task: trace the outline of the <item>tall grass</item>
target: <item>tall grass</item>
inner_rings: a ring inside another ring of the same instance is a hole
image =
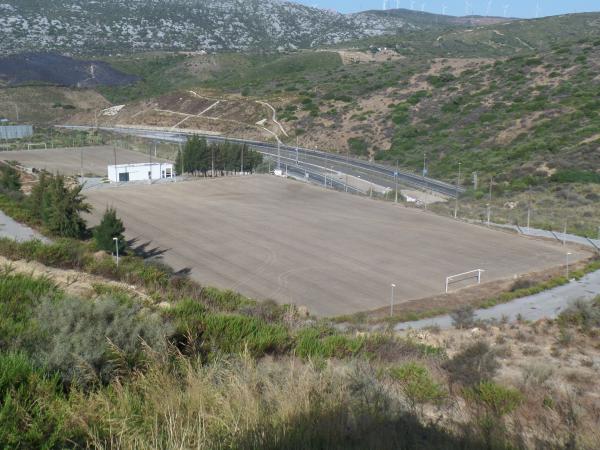
[[[90,397],[79,396],[74,403],[73,411],[88,431],[90,440],[96,448],[148,449],[153,448],[242,449],[370,448],[389,449],[477,448],[438,429],[421,425],[407,412],[399,395],[386,381],[381,381],[370,367],[357,364],[327,364],[323,367],[289,358],[279,360],[265,359],[257,361],[246,355],[239,358],[217,360],[207,365],[198,365],[186,359],[179,359],[180,372],[175,376],[167,365],[159,362],[148,372],[129,383],[113,386],[111,390],[99,392]]]

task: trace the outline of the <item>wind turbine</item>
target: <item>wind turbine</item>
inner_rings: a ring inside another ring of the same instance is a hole
[[[492,6],[492,0],[488,0],[487,5],[486,12],[486,16],[489,16],[491,12]]]
[[[424,1],[421,5],[421,12],[424,12],[425,10],[426,3]]]
[[[411,10],[415,10],[414,9],[415,0],[411,0],[410,7]]]
[[[536,5],[536,18],[539,18],[540,16],[540,8],[541,10],[540,4],[540,0],[537,0]]]
[[[442,15],[446,15],[447,7],[446,3],[445,5],[444,3],[442,6]]]
[[[510,4],[505,4],[504,7],[504,16],[506,19],[508,11],[510,7]]]

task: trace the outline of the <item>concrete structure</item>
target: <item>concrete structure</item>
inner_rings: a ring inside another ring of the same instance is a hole
[[[157,162],[159,163],[137,163],[116,165],[108,165],[108,177],[111,182],[121,182],[155,180],[174,177],[173,163]]]

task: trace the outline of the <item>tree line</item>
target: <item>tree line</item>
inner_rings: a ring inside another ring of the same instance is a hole
[[[176,163],[176,172],[179,174],[188,173],[206,176],[214,172],[214,176],[240,172],[254,172],[259,165],[263,162],[263,158],[261,154],[255,151],[249,149],[247,145],[228,142],[216,143],[208,143],[205,138],[201,138],[197,136],[193,136],[187,142],[183,149],[178,152]]]

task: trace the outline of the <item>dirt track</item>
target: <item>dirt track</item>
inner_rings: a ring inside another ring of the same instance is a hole
[[[17,161],[28,168],[44,169],[52,173],[58,172],[64,175],[79,175],[81,171],[81,154],[83,150],[83,168],[84,174],[93,174],[99,176],[107,176],[107,166],[114,164],[115,154],[112,146],[95,146],[93,147],[31,150],[0,152],[0,160],[9,161]],[[150,162],[150,156],[136,151],[116,149],[117,164]],[[156,158],[152,154],[152,161],[165,161],[164,159]]]
[[[495,280],[563,264],[566,250],[555,243],[543,242],[456,221],[417,210],[330,191],[293,181],[267,176],[256,176],[156,185],[141,185],[90,191],[87,196],[96,209],[91,224],[95,223],[107,205],[115,205],[127,228],[127,236],[165,250],[164,259],[176,269],[191,268],[193,277],[204,283],[235,290],[252,297],[306,305],[315,314],[325,316],[345,314],[382,307],[390,303],[390,283],[396,283],[396,303],[438,294],[444,291],[445,276],[479,268],[485,269],[484,280]],[[588,255],[573,248],[573,261]]]

